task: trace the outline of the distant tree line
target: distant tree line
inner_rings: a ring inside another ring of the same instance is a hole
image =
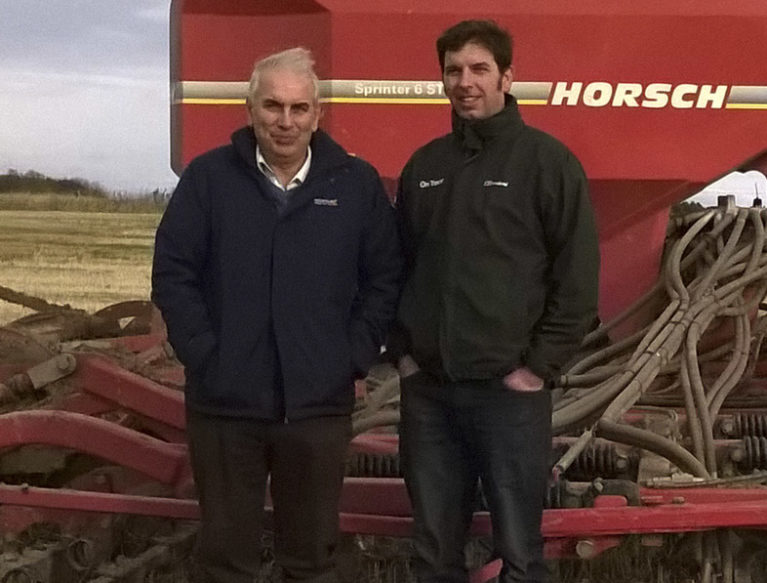
[[[157,188],[151,191],[134,192],[122,191],[108,191],[99,184],[78,178],[55,179],[33,170],[22,173],[11,168],[6,174],[0,174],[0,210],[31,210],[101,212],[157,212],[163,210],[171,196],[171,192],[166,189]]]
[[[109,193],[99,184],[78,178],[55,179],[33,170],[21,173],[14,169],[9,169],[7,173],[0,176],[0,193],[15,193],[19,192],[64,194],[76,196],[101,197],[108,197]]]

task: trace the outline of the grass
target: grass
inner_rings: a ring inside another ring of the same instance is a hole
[[[0,192],[0,211],[7,210],[93,212],[126,213],[155,213],[162,212],[165,202],[161,197],[156,200],[150,195],[139,197],[116,197],[80,196],[46,193],[14,192],[10,193]]]
[[[109,304],[132,299],[149,299],[150,277],[154,233],[161,215],[160,211],[138,212],[134,209],[128,212],[100,212],[79,209],[75,210],[0,210],[0,285],[57,304],[65,304],[92,312]],[[32,310],[0,300],[0,325],[28,314]],[[82,200],[72,197],[59,197],[63,199]]]

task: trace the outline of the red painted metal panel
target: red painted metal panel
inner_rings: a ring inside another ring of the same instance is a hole
[[[761,41],[767,19],[767,6],[759,3],[723,3],[712,0],[660,8],[643,3],[617,8],[590,1],[576,7],[569,3],[485,2],[482,16],[492,16],[512,30],[516,38],[516,78],[523,81],[582,82],[585,86],[593,82],[640,84],[643,88],[652,83],[711,85],[758,85],[764,82],[761,64],[767,61],[767,45]],[[433,42],[442,30],[458,20],[481,13],[458,2],[441,5],[438,9],[411,2],[345,2],[287,3],[265,15],[264,2],[176,2],[174,10],[178,17],[174,42],[180,55],[173,80],[245,80],[257,55],[299,43],[316,52],[321,77],[339,79],[440,79]],[[599,179],[676,179],[707,181],[763,149],[767,115],[763,110],[611,106],[588,107],[581,98],[576,105],[525,107],[525,117],[535,125],[551,131],[568,143],[583,161],[590,176]],[[385,176],[395,176],[414,148],[449,128],[447,106],[386,106],[332,104],[332,122],[325,124],[349,149],[374,162]],[[183,160],[214,145],[244,117],[232,111],[227,129],[210,136],[207,128],[185,127]],[[190,111],[211,106],[185,106]]]
[[[189,500],[117,494],[100,492],[89,492],[65,489],[52,489],[0,484],[0,504],[97,512],[135,514],[149,516],[156,516],[183,519],[199,519],[199,508],[196,500]]]
[[[65,411],[46,410],[12,412],[4,414],[0,426],[0,449],[31,444],[43,444],[76,450],[141,472],[147,476],[166,484],[173,484],[186,474],[187,454],[185,445],[170,444],[102,419]]]
[[[171,13],[171,75],[172,81],[243,81],[249,78],[253,65],[259,56],[298,45],[312,47],[320,74],[327,69],[331,44],[330,31],[330,15],[321,5],[310,0],[302,1],[295,0],[278,4],[260,1],[244,2],[198,2],[187,0],[173,3]],[[232,130],[247,123],[244,107],[220,106],[206,106],[200,111],[200,107],[173,105],[172,110],[172,168],[178,172],[191,158],[205,150],[227,142]],[[205,137],[205,143],[187,139],[192,135]]]
[[[591,508],[545,511],[542,527],[545,537],[553,538],[564,537],[579,537],[630,534],[674,533],[710,530],[718,528],[767,528],[767,500],[762,499],[758,501],[747,501],[723,503],[665,505],[661,507],[633,507]],[[478,516],[474,526],[480,532],[487,533],[491,532],[489,516]]]
[[[615,505],[613,499],[598,508],[560,509],[545,510],[541,529],[549,547],[548,556],[560,555],[565,551],[560,539],[577,540],[594,537],[609,537],[630,534],[653,534],[711,530],[718,528],[767,528],[767,494],[763,491],[759,499],[748,500],[736,495],[727,503],[722,503],[738,490],[719,490],[717,502],[665,504],[657,506],[632,507]],[[51,489],[0,484],[0,505],[135,514],[186,519],[200,518],[197,502],[193,500],[59,489]],[[345,532],[391,536],[411,536],[412,518],[407,514],[398,515],[386,514],[377,504],[377,495],[370,495],[366,512],[355,512],[345,505],[340,517],[341,529]],[[477,513],[472,524],[473,535],[489,535],[492,530],[488,513]],[[350,485],[345,483],[344,500],[348,499],[350,490],[359,489],[361,495],[375,480]],[[390,480],[380,492],[401,490],[401,496],[406,498],[401,480]],[[604,547],[612,546],[616,539],[604,538]]]
[[[485,0],[470,6],[456,0],[434,4],[411,1],[296,0],[279,5],[258,0],[174,0],[172,81],[245,81],[256,57],[282,47],[299,44],[314,50],[321,78],[340,80],[440,80],[433,43],[442,30],[459,20],[478,16],[494,18],[515,34],[515,81],[552,83],[543,105],[522,105],[526,122],[556,135],[576,152],[591,180],[603,247],[601,315],[608,320],[647,290],[656,278],[666,206],[691,192],[689,186],[707,183],[767,149],[767,90],[763,73],[767,55],[767,4],[754,0],[736,3],[713,0],[669,4],[661,2],[625,3]],[[374,163],[383,176],[394,180],[415,148],[450,129],[449,107],[444,104],[383,104],[334,102],[326,105],[322,125],[350,151]],[[246,122],[243,105],[177,104],[173,106],[173,166],[178,172],[193,156],[227,141],[232,130]],[[741,85],[761,87],[755,108],[728,108]],[[559,82],[572,95],[557,100]],[[625,97],[638,86],[640,94],[632,99]]]
[[[185,429],[184,396],[182,392],[162,386],[144,377],[123,369],[117,364],[106,358],[96,355],[77,354],[78,367],[71,377],[73,383],[84,391],[113,402],[122,407],[164,423],[176,429]]]
[[[398,453],[399,441],[397,434],[386,434],[364,433],[354,437],[350,445],[350,452],[362,452],[394,455]]]
[[[661,209],[634,218],[634,222],[626,224],[622,229],[615,229],[611,236],[600,237],[601,267],[599,287],[600,299],[600,316],[603,321],[609,321],[622,312],[647,290],[651,289],[657,280],[661,262],[661,258],[668,222],[668,209]],[[649,313],[639,313],[632,319],[613,332],[613,340],[622,337],[637,329],[656,313],[657,306],[650,306]]]

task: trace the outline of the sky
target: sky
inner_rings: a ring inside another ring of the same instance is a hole
[[[705,207],[718,206],[718,196],[734,195],[736,206],[751,207],[756,197],[760,198],[763,204],[767,206],[767,177],[759,171],[749,171],[744,173],[738,172],[733,172],[710,184],[702,191],[689,199],[692,202],[696,202]]]
[[[172,189],[177,179],[170,168],[169,137],[169,42],[168,27],[170,0],[0,0],[0,174],[12,169],[22,172],[33,170],[55,178],[81,178],[98,183],[112,191],[138,193],[159,189]],[[747,180],[743,197],[752,199],[755,180],[760,193],[765,192],[764,179],[752,179]],[[702,202],[715,204],[717,192],[707,193]]]
[[[12,169],[22,172],[34,170],[55,178],[81,178],[98,183],[110,190],[135,193],[172,188],[177,180],[170,168],[169,139],[169,87],[168,24],[170,0],[0,0],[0,174]]]

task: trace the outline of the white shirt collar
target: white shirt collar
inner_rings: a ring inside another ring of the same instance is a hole
[[[256,144],[256,160],[259,170],[277,187],[284,191],[288,191],[298,187],[305,182],[307,176],[310,168],[312,154],[310,146],[307,146],[307,155],[305,161],[294,177],[288,183],[286,187],[281,184],[277,176],[266,161],[261,152],[260,147]]]

